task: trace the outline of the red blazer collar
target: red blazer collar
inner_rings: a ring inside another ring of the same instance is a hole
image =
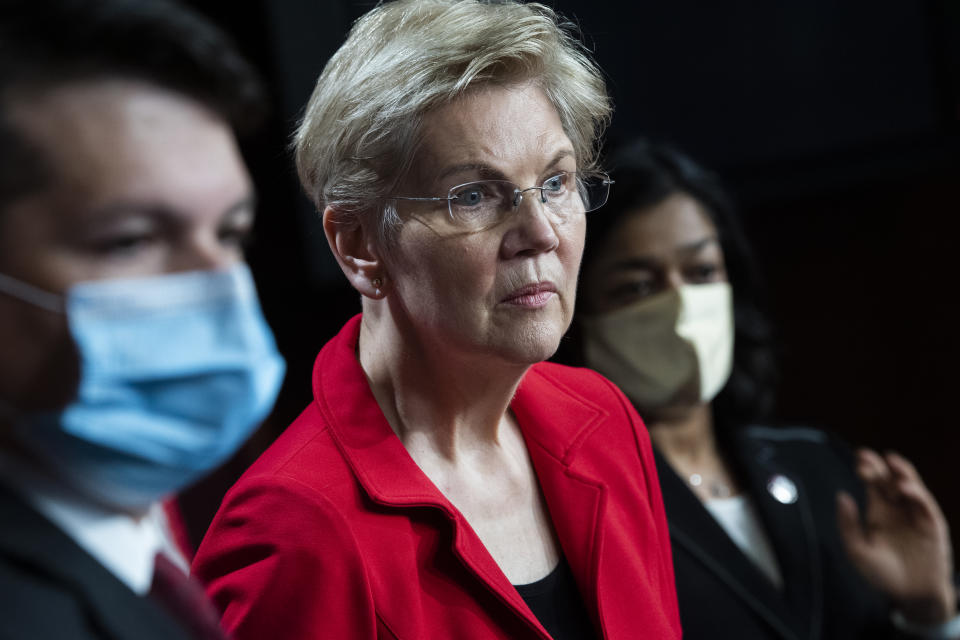
[[[375,399],[356,355],[362,315],[356,315],[344,326],[336,337],[324,347],[316,361],[313,376],[314,397],[330,427],[334,440],[364,488],[373,500],[382,504],[401,506],[434,505],[448,511],[453,507],[418,467],[390,426]]]
[[[529,370],[519,386],[511,405],[526,440],[531,457],[536,461],[538,451],[550,456],[567,468],[573,465],[581,445],[592,432],[601,425],[607,414],[606,410],[590,401],[575,390],[571,389],[550,373],[548,367],[534,366]]]
[[[337,336],[326,345],[317,359],[313,374],[314,397],[332,430],[335,439],[363,486],[374,500],[382,504],[409,505],[431,504],[445,509],[452,507],[411,458],[382,413],[356,356],[361,318],[358,314],[346,324]],[[538,455],[547,455],[565,466],[571,466],[580,444],[602,421],[607,412],[565,386],[544,370],[534,366],[521,382],[511,405],[535,462]]]

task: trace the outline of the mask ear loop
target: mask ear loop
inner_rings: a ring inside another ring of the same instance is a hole
[[[65,313],[65,302],[63,296],[49,292],[34,286],[0,273],[0,291],[4,292],[11,296],[48,311],[59,313]]]

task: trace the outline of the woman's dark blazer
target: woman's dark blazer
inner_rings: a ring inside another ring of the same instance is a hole
[[[900,637],[890,623],[889,608],[883,597],[866,584],[845,556],[835,521],[835,493],[843,488],[862,502],[862,487],[852,469],[852,459],[846,449],[823,432],[810,429],[781,429],[750,427],[733,434],[726,448],[747,493],[751,496],[777,556],[784,583],[781,592],[747,559],[658,452],[656,458],[669,526],[684,639],[747,638],[761,640],[849,640]],[[795,501],[790,503],[791,487],[795,487]],[[781,490],[771,492],[771,482]]]
[[[138,596],[58,528],[15,495],[0,486],[0,640],[168,640],[187,639],[193,637],[149,598]]]

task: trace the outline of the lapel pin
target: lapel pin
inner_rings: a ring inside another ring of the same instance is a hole
[[[770,478],[767,484],[767,490],[775,500],[785,505],[795,503],[798,498],[798,492],[796,484],[789,478],[780,474],[776,474]]]

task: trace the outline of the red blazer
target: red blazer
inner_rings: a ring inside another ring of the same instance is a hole
[[[549,638],[464,518],[419,469],[383,417],[355,355],[360,323],[357,315],[320,351],[313,373],[314,401],[229,491],[197,553],[194,569],[223,613],[224,626],[239,640],[281,640],[394,638],[409,639]],[[651,448],[645,428],[629,402],[609,381],[590,371],[540,363],[528,370],[511,405],[524,437],[559,540],[601,638],[675,639],[681,636],[667,526]]]

